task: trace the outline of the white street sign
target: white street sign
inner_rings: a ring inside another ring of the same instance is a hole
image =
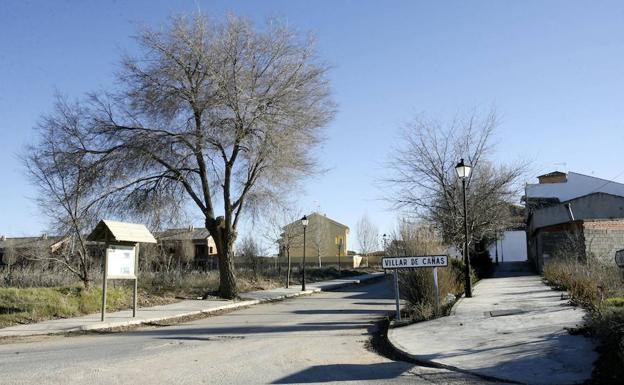
[[[393,257],[382,258],[382,267],[385,269],[416,268],[439,267],[448,266],[448,256],[444,255],[434,255],[432,256],[415,256]]]
[[[106,275],[108,279],[136,279],[135,272],[135,246],[109,245],[106,251],[107,259],[107,265],[106,263],[107,270]]]

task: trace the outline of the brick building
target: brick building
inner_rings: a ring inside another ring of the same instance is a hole
[[[544,263],[550,259],[562,256],[581,258],[593,257],[612,264],[615,251],[624,248],[624,184],[575,173],[555,172],[539,176],[539,184],[527,184],[524,198],[526,204],[527,222],[527,249],[528,257],[538,271],[542,271]]]

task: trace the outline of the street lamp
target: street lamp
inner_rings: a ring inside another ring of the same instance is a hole
[[[468,239],[467,211],[466,196],[466,179],[469,178],[471,171],[471,166],[464,163],[463,157],[455,167],[457,175],[462,180],[463,199],[464,221],[464,232],[465,240],[464,251],[465,273],[465,296],[468,298],[472,297],[472,293],[470,271],[470,265]]]
[[[303,228],[303,256],[302,277],[302,291],[306,291],[305,283],[306,279],[305,278],[305,272],[306,244],[306,229],[308,225],[308,221],[307,216],[304,215],[301,220],[301,221]]]

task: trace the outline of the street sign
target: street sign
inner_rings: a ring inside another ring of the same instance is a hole
[[[439,313],[439,293],[438,282],[437,267],[444,267],[448,266],[448,255],[430,255],[428,256],[412,256],[390,257],[383,258],[382,263],[382,267],[385,269],[394,269],[395,303],[396,301],[396,316],[397,320],[401,321],[400,312],[400,299],[398,279],[398,270],[408,268],[433,268],[433,272],[436,307],[436,313]]]
[[[382,267],[385,269],[416,268],[439,267],[444,267],[448,266],[448,257],[445,255],[434,255],[432,256],[413,256],[395,257],[383,258],[382,263]]]
[[[624,249],[616,251],[615,256],[615,261],[618,267],[623,268],[624,268]]]

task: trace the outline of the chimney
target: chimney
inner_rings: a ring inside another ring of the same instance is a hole
[[[567,182],[567,174],[562,172],[556,171],[550,173],[538,176],[539,184],[559,183],[563,183]]]
[[[189,232],[193,232],[194,230],[194,224],[193,226],[192,224],[188,226],[188,230]]]
[[[48,235],[47,233],[43,233],[41,237],[41,239],[46,240],[48,239]]]

